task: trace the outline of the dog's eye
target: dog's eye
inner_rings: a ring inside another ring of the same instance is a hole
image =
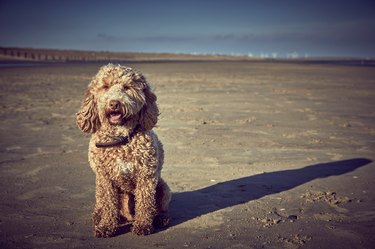
[[[123,85],[123,90],[126,91],[130,89],[130,87],[125,85],[124,87]]]

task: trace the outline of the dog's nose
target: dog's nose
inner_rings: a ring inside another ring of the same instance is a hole
[[[109,103],[109,107],[113,110],[115,110],[119,108],[120,106],[120,102],[116,100],[111,100]]]

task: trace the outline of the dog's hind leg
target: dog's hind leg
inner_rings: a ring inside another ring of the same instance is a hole
[[[170,220],[170,216],[168,215],[168,211],[169,205],[171,198],[172,195],[169,187],[164,180],[160,178],[157,187],[156,192],[156,196],[157,214],[154,220],[154,226],[160,228],[166,227],[169,224]]]

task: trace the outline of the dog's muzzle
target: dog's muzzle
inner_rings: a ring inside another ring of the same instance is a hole
[[[108,105],[107,114],[108,120],[109,118],[110,123],[117,124],[115,123],[120,123],[122,119],[123,115],[121,107],[121,103],[119,101],[115,100],[111,100]]]

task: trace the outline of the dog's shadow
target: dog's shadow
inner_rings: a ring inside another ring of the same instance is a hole
[[[341,175],[355,170],[372,162],[372,160],[361,158],[332,162],[328,163],[312,165],[297,169],[279,171],[260,174],[241,178],[220,183],[201,189],[193,191],[177,193],[173,193],[172,200],[170,207],[170,213],[172,220],[170,226],[174,226],[203,215],[229,207],[255,200],[268,195],[283,192],[319,178],[324,178]]]

